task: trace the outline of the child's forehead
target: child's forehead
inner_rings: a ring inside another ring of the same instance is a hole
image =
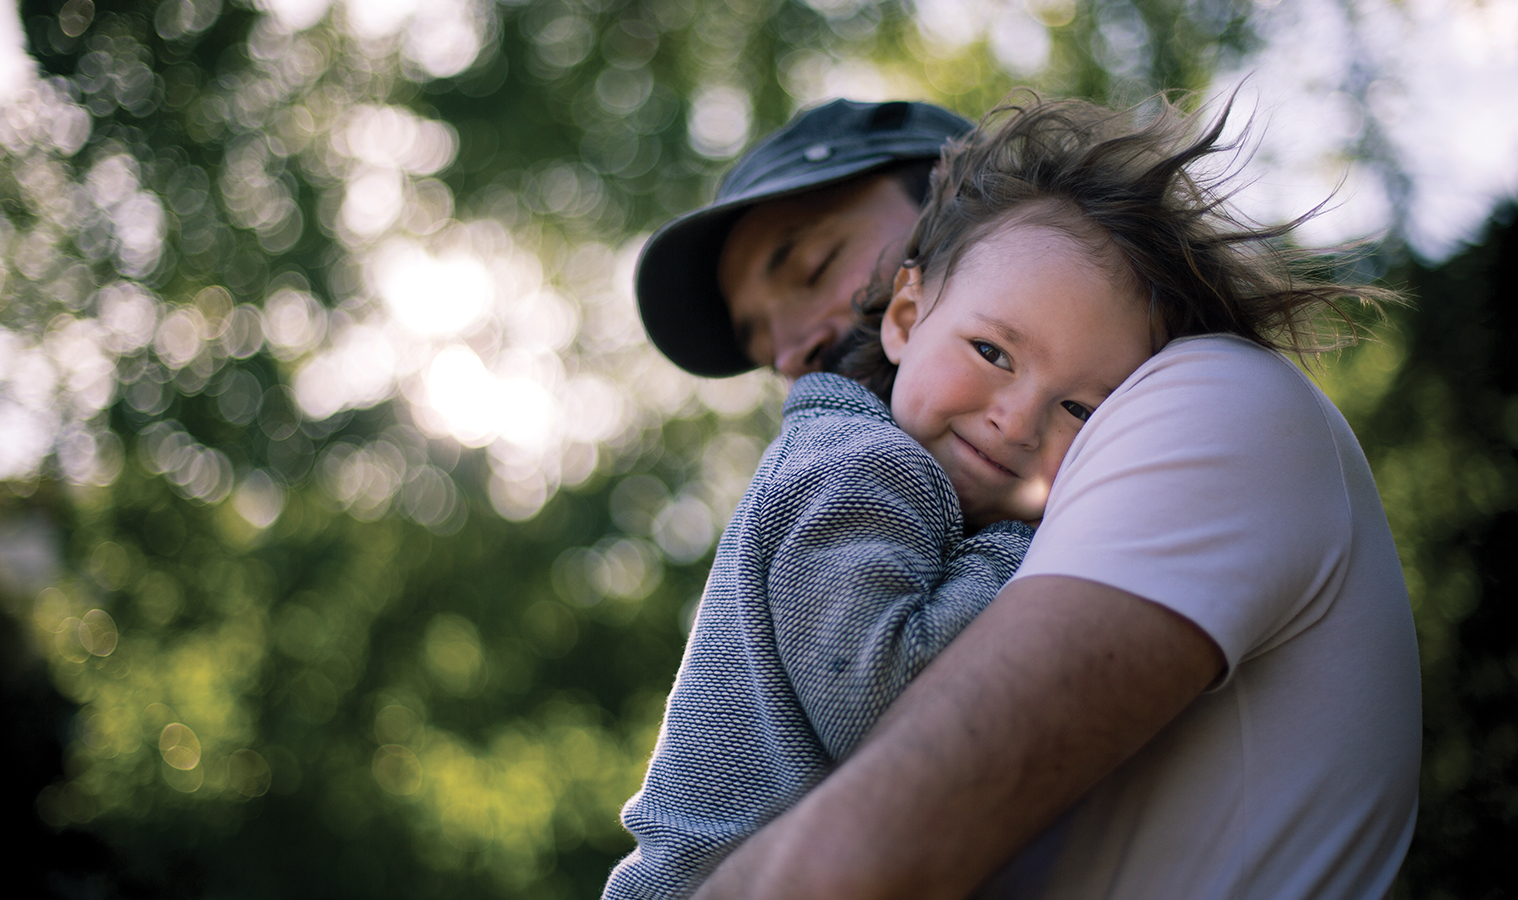
[[[1043,220],[1023,218],[995,223],[966,243],[950,271],[943,273],[948,279],[971,277],[1015,277],[1018,267],[1034,266],[1062,268],[1088,276],[1095,272],[1112,279],[1125,264],[1120,251],[1106,234],[1098,232],[1088,235]]]
[[[1081,213],[1072,203],[1038,201],[985,226],[979,233],[969,237],[951,265],[934,274],[941,285],[950,279],[965,277],[1016,277],[1018,266],[1047,261],[1067,267],[1072,277],[1088,278],[1095,275],[1121,292],[1142,300],[1147,294],[1123,251],[1106,231]]]

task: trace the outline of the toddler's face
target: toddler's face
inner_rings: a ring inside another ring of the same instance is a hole
[[[1053,479],[1078,430],[1094,409],[1152,353],[1147,303],[1115,281],[1073,238],[1046,226],[1011,224],[970,246],[940,293],[938,283],[923,284],[918,269],[902,269],[881,332],[887,356],[899,366],[890,404],[896,423],[943,464],[960,498],[967,524],[977,528],[1005,518],[1033,522],[1041,519]]]

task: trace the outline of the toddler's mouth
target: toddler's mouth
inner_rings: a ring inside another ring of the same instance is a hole
[[[1018,477],[1016,473],[992,459],[980,450],[973,444],[956,433],[955,436],[974,452],[978,456],[991,466],[1011,477]]]

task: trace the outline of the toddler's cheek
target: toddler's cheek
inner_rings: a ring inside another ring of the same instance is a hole
[[[1025,481],[1019,488],[1015,502],[1016,516],[1019,520],[1031,523],[1043,518],[1050,491],[1050,481],[1044,477]]]
[[[917,442],[932,449],[931,444],[933,436],[928,425],[930,418],[909,391],[894,390],[892,398],[891,411],[896,425]]]

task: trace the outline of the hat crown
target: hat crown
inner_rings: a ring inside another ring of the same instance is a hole
[[[722,181],[714,201],[719,204],[753,194],[774,192],[812,183],[817,169],[848,165],[866,165],[869,160],[878,159],[877,165],[891,160],[933,157],[947,138],[970,130],[970,122],[932,105],[910,101],[863,102],[838,99],[803,112],[749,150]]]

